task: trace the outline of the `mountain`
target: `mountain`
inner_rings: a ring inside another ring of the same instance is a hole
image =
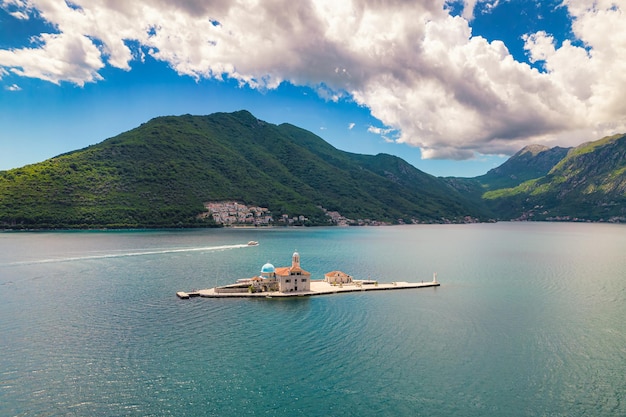
[[[556,147],[551,148],[541,145],[530,145],[525,147],[510,158],[501,165],[491,170],[484,175],[474,178],[479,182],[487,189],[493,189],[508,188],[516,186],[528,180],[535,179],[544,176],[558,163],[567,155],[569,148]]]
[[[329,224],[324,210],[335,211],[350,219],[369,219],[388,222],[463,222],[468,217],[486,220],[486,212],[481,204],[471,201],[442,179],[423,173],[399,158],[389,155],[359,155],[338,150],[314,134],[289,124],[275,125],[259,120],[246,111],[231,113],[218,113],[207,116],[172,116],[156,118],[134,129],[89,147],[57,156],[43,162],[0,173],[0,228],[177,227],[214,226],[210,216],[203,216],[206,202],[232,200],[245,204],[269,208],[276,219],[283,215],[304,217],[307,224]]]
[[[509,219],[600,221],[626,221],[626,134],[608,137],[573,148],[544,175],[529,180],[510,188],[491,189],[482,196],[488,206],[502,218]]]
[[[136,128],[95,145],[17,169],[0,172],[0,228],[83,228],[208,227],[217,225],[207,213],[206,205],[210,202],[230,201],[269,209],[275,221],[296,217],[301,225],[329,225],[329,214],[367,223],[433,223],[502,220],[529,220],[626,221],[626,135],[617,135],[571,148],[532,146],[522,149],[503,164],[482,176],[471,178],[437,178],[415,168],[400,158],[388,154],[364,155],[340,151],[310,132],[289,124],[274,125],[257,119],[246,111],[218,113],[207,116],[178,116],[158,117]]]
[[[489,171],[484,175],[472,178],[446,177],[445,181],[451,186],[477,204],[489,210],[491,217],[503,219],[497,211],[493,211],[490,204],[485,205],[484,194],[488,191],[514,187],[528,180],[544,177],[567,153],[569,148],[556,147],[552,148],[541,145],[529,145],[520,150],[501,165]]]

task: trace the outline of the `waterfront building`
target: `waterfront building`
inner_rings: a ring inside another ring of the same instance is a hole
[[[292,256],[292,265],[289,267],[285,267],[275,268],[275,273],[280,292],[287,292],[310,291],[310,281],[311,273],[302,269],[300,265],[300,256],[298,252],[294,252]]]
[[[292,256],[292,264],[288,267],[281,267],[277,268],[272,264],[268,262],[262,266],[260,275],[249,279],[244,279],[238,280],[237,284],[224,287],[233,292],[252,290],[254,292],[268,292],[277,291],[285,293],[294,292],[310,291],[311,273],[301,268],[300,263],[300,256],[298,252],[294,252]]]
[[[332,271],[324,274],[324,281],[331,284],[348,284],[353,282],[353,277],[341,271]]]
[[[345,292],[375,290],[402,289],[440,286],[435,275],[432,282],[411,283],[407,282],[393,282],[389,284],[379,284],[377,280],[356,280],[350,275],[338,270],[332,271],[324,274],[324,280],[317,280],[311,281],[311,273],[301,268],[299,252],[295,251],[292,256],[291,266],[277,268],[268,262],[262,266],[260,274],[251,278],[238,279],[236,283],[192,292],[178,292],[177,297],[182,298],[187,298],[199,296],[204,297],[288,297],[307,296]]]

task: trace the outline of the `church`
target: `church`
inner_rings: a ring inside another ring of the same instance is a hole
[[[235,283],[203,290],[195,290],[189,293],[183,292],[176,293],[179,298],[187,298],[199,296],[204,297],[290,297],[309,296],[321,294],[333,294],[343,292],[431,287],[439,286],[435,275],[432,282],[413,283],[405,282],[395,282],[379,285],[378,280],[369,280],[355,279],[350,275],[338,270],[334,270],[323,275],[325,279],[311,280],[311,273],[302,269],[300,255],[297,251],[292,254],[291,266],[277,267],[268,262],[261,267],[260,274],[251,278],[238,279]]]
[[[271,293],[279,292],[284,294],[295,293],[311,293],[311,273],[301,268],[300,254],[296,251],[292,256],[291,266],[277,267],[268,262],[262,266],[260,274],[251,278],[240,279],[234,284],[217,287],[215,287],[215,293],[223,294],[248,293]],[[318,281],[330,286],[335,286],[352,285],[356,283],[351,276],[343,272],[336,270],[325,274],[324,280]],[[360,280],[358,286],[364,282]],[[318,287],[315,291],[319,291]]]
[[[236,283],[215,288],[216,293],[240,293],[279,292],[283,293],[302,292],[310,292],[311,288],[311,273],[302,269],[300,265],[300,256],[298,252],[294,252],[292,256],[292,261],[291,266],[277,268],[269,262],[262,266],[260,276],[254,276],[253,278],[239,279]]]
[[[261,277],[256,277],[251,280],[251,284],[255,290],[264,291],[279,291],[284,293],[293,292],[310,291],[311,279],[310,281],[311,273],[302,269],[300,265],[300,256],[298,252],[294,252],[292,256],[292,264],[288,267],[280,267],[276,268],[270,263],[266,263],[261,270]]]

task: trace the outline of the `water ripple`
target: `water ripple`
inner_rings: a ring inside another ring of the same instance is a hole
[[[0,349],[0,415],[319,415],[350,416],[393,415],[462,415],[466,416],[535,415],[625,415],[623,400],[626,346],[626,294],[623,228],[589,228],[583,225],[477,225],[473,226],[334,229],[227,230],[157,234],[103,234],[15,235],[22,250],[16,249],[14,236],[0,238],[2,257],[0,275]],[[442,288],[343,294],[297,299],[177,299],[175,291],[229,282],[255,273],[266,260],[287,261],[295,247],[302,253],[303,266],[318,276],[334,266],[360,277],[371,273],[398,279],[437,269]],[[263,241],[254,251],[238,251],[232,242]],[[591,242],[596,230],[602,231],[602,246]],[[572,239],[571,228],[582,234]],[[537,233],[548,228],[553,234]]]

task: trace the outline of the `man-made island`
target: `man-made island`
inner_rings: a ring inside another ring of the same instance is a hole
[[[326,273],[323,280],[311,280],[311,273],[302,269],[300,265],[300,256],[298,252],[294,252],[292,256],[292,265],[288,267],[275,267],[269,262],[262,266],[260,275],[251,278],[239,279],[236,283],[212,288],[187,292],[179,291],[176,295],[183,300],[192,297],[224,298],[235,297],[297,297],[361,291],[407,289],[440,286],[435,273],[432,281],[416,283],[404,282],[380,283],[374,280],[358,280],[343,272],[337,270]]]

